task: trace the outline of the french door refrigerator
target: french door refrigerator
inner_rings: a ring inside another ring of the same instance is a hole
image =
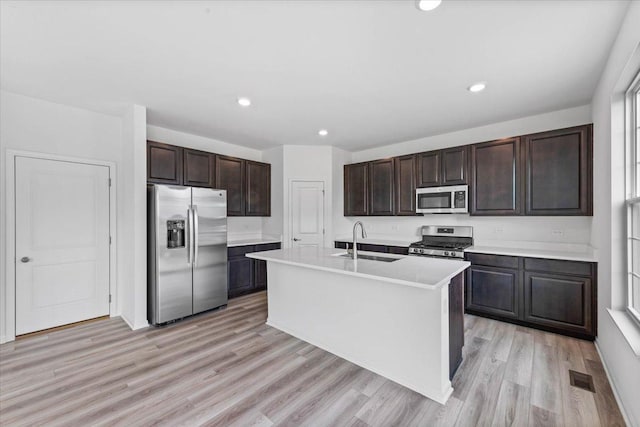
[[[227,304],[227,238],[226,191],[206,188],[187,187],[164,185],[150,185],[148,190],[148,321],[154,325],[159,325]]]

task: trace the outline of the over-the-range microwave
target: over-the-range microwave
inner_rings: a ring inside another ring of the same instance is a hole
[[[468,185],[453,186],[424,188],[416,188],[416,213],[420,214],[443,213],[468,213]]]

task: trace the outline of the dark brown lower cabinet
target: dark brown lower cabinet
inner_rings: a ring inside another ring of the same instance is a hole
[[[546,273],[524,272],[524,320],[539,325],[568,330],[581,334],[592,334],[592,282],[590,278]]]
[[[280,249],[282,244],[278,243],[264,244],[241,246],[228,248],[228,259],[227,263],[228,271],[228,297],[232,298],[251,293],[267,289],[267,262],[246,257],[246,254],[256,252]]]
[[[472,265],[467,271],[468,278],[467,285],[467,311],[476,310],[483,313],[491,314],[507,318],[517,319],[521,317],[521,287],[520,275],[518,270],[486,266],[480,266]]]
[[[449,365],[450,371],[449,378],[452,379],[456,372],[462,361],[462,349],[464,345],[464,305],[463,301],[464,289],[464,272],[454,277],[451,281],[449,287]]]
[[[472,264],[467,273],[465,308],[467,313],[483,316],[589,340],[593,340],[597,334],[597,297],[596,290],[597,264],[593,263],[535,258],[530,258],[468,253],[467,258]]]

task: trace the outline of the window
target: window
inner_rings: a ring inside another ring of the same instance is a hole
[[[627,136],[627,189],[626,194],[627,216],[628,264],[628,298],[627,309],[636,320],[640,323],[640,72],[634,80],[627,93],[628,121]]]

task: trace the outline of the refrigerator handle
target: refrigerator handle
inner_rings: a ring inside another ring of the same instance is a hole
[[[194,238],[193,242],[194,252],[193,263],[194,267],[197,266],[198,258],[199,236],[198,237],[199,231],[199,216],[197,210],[197,205],[193,205],[192,208],[193,221],[194,225],[193,230]]]
[[[187,245],[188,249],[187,254],[187,264],[190,265],[192,264],[193,240],[193,227],[192,212],[190,206],[187,211],[187,240],[188,238]]]

